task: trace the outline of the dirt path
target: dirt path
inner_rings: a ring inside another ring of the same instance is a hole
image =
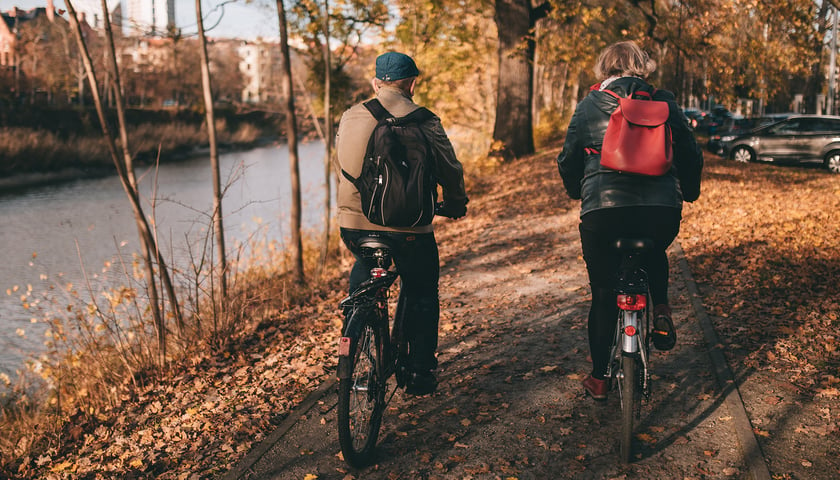
[[[440,390],[432,397],[414,398],[397,393],[386,412],[379,444],[379,464],[363,470],[350,469],[339,456],[335,419],[336,394],[332,387],[282,435],[271,437],[258,448],[261,458],[247,457],[227,478],[269,479],[434,478],[444,479],[641,478],[752,478],[735,426],[736,415],[726,407],[726,392],[718,387],[713,364],[676,255],[672,252],[671,294],[679,336],[677,349],[653,355],[655,379],[652,400],[644,409],[637,442],[638,460],[627,467],[618,463],[619,404],[615,394],[604,405],[585,397],[579,382],[588,371],[585,318],[588,304],[588,287],[577,234],[577,203],[562,199],[549,165],[528,174],[531,183],[505,187],[473,186],[484,193],[480,202],[472,203],[469,218],[443,225],[437,232],[442,255],[441,304]],[[541,201],[517,202],[524,195],[536,195]]]

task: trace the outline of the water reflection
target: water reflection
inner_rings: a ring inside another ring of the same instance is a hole
[[[0,243],[3,253],[0,272],[0,371],[12,374],[26,355],[41,348],[45,333],[29,321],[33,314],[22,307],[21,297],[30,289],[35,294],[45,291],[49,283],[44,276],[61,284],[72,283],[78,286],[83,279],[81,263],[87,273],[95,274],[120,251],[124,254],[135,252],[138,244],[136,228],[129,203],[116,176],[73,181],[66,184],[47,186],[0,198]],[[270,240],[281,240],[289,235],[289,198],[291,189],[287,145],[277,145],[248,151],[224,154],[220,158],[221,177],[227,188],[223,202],[224,221],[228,246],[243,242],[256,233]],[[147,215],[154,213],[158,233],[164,251],[177,261],[187,255],[186,238],[193,242],[205,235],[212,206],[211,170],[208,157],[191,160],[137,173],[141,178],[141,190]],[[300,144],[300,162],[305,229],[319,230],[323,203],[324,148],[321,143]],[[20,330],[25,331],[25,338],[18,335]]]

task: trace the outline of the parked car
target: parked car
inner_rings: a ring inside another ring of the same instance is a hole
[[[763,116],[757,118],[755,124],[755,128],[760,127],[781,121],[786,119],[797,114],[790,112],[788,113],[779,113],[767,114]]]
[[[715,134],[716,132],[726,120],[733,117],[733,114],[721,105],[719,105],[712,108],[708,115],[705,116],[699,126],[701,129],[705,129],[708,134],[711,135]]]
[[[840,116],[808,115],[793,115],[781,121],[758,128],[723,142],[723,156],[739,162],[763,161],[781,163],[820,162],[833,173],[840,173]]]
[[[756,120],[747,118],[740,116],[733,115],[722,119],[722,123],[715,129],[715,132],[710,134],[706,147],[710,151],[719,155],[723,153],[723,142],[732,140],[738,136],[747,132],[756,126]]]

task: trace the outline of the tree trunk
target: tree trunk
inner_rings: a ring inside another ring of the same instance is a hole
[[[207,43],[203,23],[201,7],[201,0],[196,0],[197,26],[200,46],[202,87],[206,114],[206,120],[209,142],[213,189],[213,211],[212,220],[218,258],[219,296],[213,299],[214,307],[218,309],[214,317],[214,323],[218,318],[219,313],[224,317],[228,295],[227,282],[227,266],[224,233],[222,210],[222,194],[220,176],[219,157],[216,133],[213,99],[207,49]],[[214,331],[214,335],[218,333],[217,327]]]
[[[324,161],[324,209],[322,219],[324,231],[322,238],[321,252],[319,266],[319,270],[323,273],[326,263],[329,250],[330,238],[331,199],[332,145],[333,140],[332,129],[331,98],[331,66],[330,33],[329,0],[324,0],[325,13],[324,18],[324,33],[325,37],[323,57],[325,63],[324,115],[325,156]]]
[[[156,240],[143,211],[138,192],[132,164],[127,145],[127,133],[125,127],[125,119],[119,89],[116,89],[121,145],[124,155],[120,158],[114,138],[109,128],[104,109],[97,85],[97,81],[92,61],[86,46],[76,12],[71,0],[66,0],[71,25],[74,31],[81,58],[84,62],[91,91],[103,133],[120,180],[131,204],[137,226],[144,258],[146,279],[150,297],[150,304],[158,333],[159,348],[162,361],[165,361],[166,351],[164,319],[159,307],[159,302],[154,274],[154,265],[153,260],[157,261],[160,273],[167,291],[176,321],[181,323],[180,311],[166,265],[159,251]],[[106,42],[109,49],[111,66],[114,70],[115,83],[119,84],[119,80],[110,22],[105,16]],[[107,8],[103,0],[103,11],[107,12]]]
[[[286,16],[283,0],[276,0],[280,33],[280,46],[282,58],[281,79],[282,88],[287,92],[286,105],[286,130],[289,149],[289,160],[292,201],[291,206],[291,227],[292,269],[295,280],[299,283],[304,283],[303,254],[301,231],[301,221],[302,209],[297,139],[298,135],[297,128],[289,46]]]
[[[533,74],[533,64],[535,45],[529,31],[534,24],[530,0],[496,0],[495,22],[497,26],[499,41],[499,73],[497,91],[496,116],[493,135],[494,144],[491,150],[491,155],[500,156],[506,160],[534,153],[532,114]]]
[[[822,90],[822,86],[825,79],[825,73],[822,60],[824,48],[824,43],[827,27],[828,3],[823,1],[819,8],[815,33],[812,45],[813,56],[811,56],[810,65],[810,74],[806,82],[805,95],[805,104],[808,112],[817,112],[817,101],[818,95]]]

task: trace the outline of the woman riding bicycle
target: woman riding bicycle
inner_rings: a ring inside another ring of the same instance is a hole
[[[651,238],[656,246],[644,259],[654,306],[654,346],[659,350],[670,350],[675,345],[676,336],[668,300],[668,262],[666,250],[679,233],[682,201],[695,201],[699,196],[703,158],[687,120],[671,92],[655,89],[645,80],[656,68],[655,62],[632,41],[612,44],[601,53],[594,68],[595,74],[601,81],[591,87],[589,94],[579,103],[569,125],[563,149],[556,161],[566,190],[570,198],[581,199],[581,221],[579,226],[582,248],[592,291],[592,298],[588,321],[589,344],[593,371],[583,382],[586,392],[596,399],[607,398],[608,383],[605,377],[618,313],[614,287],[621,256],[614,248],[615,241],[622,237]],[[628,174],[601,166],[601,148],[610,118],[620,103],[606,89],[622,97],[630,97],[639,92],[650,95],[652,99],[667,102],[669,107],[668,125],[673,135],[673,165],[666,174],[658,176]]]

